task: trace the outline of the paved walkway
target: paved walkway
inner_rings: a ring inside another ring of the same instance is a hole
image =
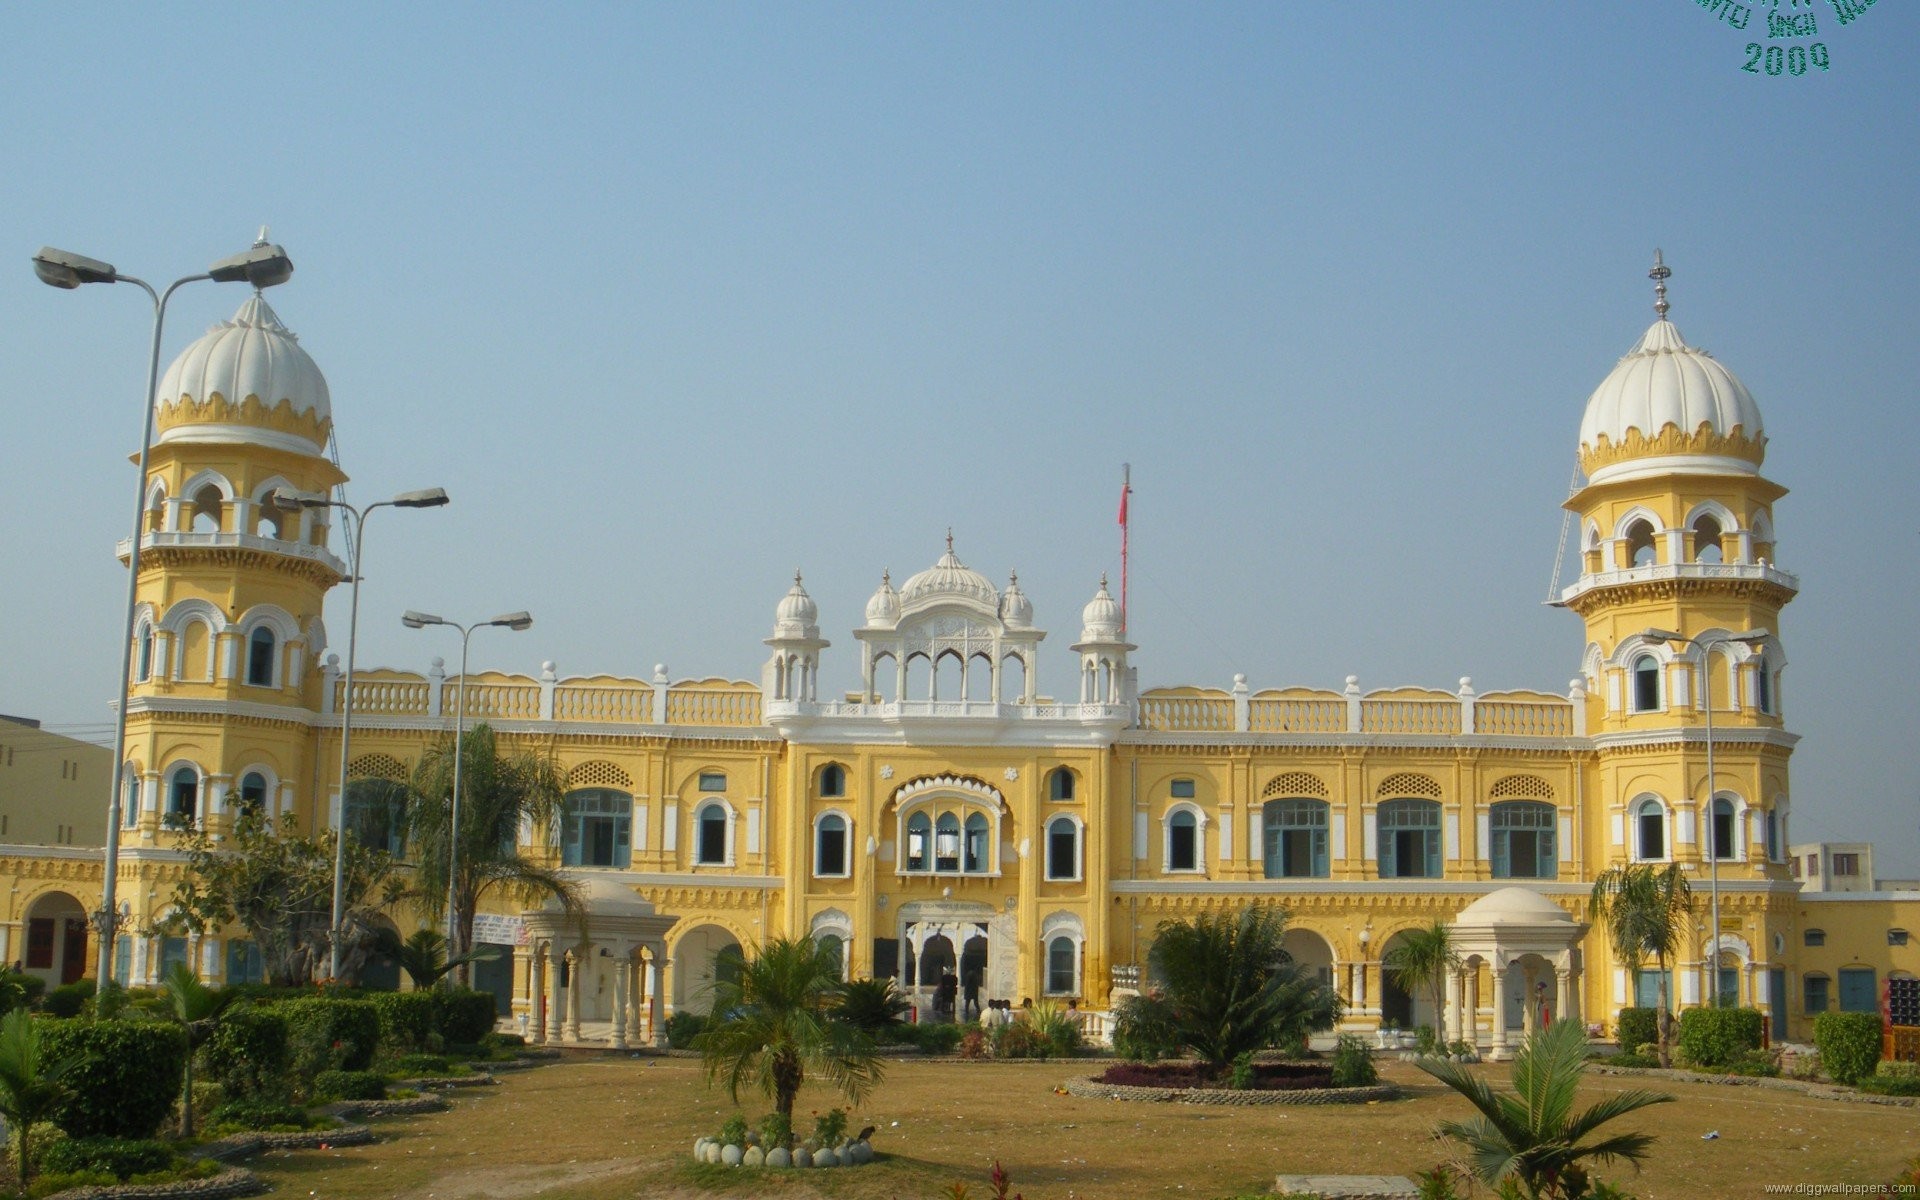
[[[1318,1197],[1323,1200],[1416,1200],[1419,1193],[1412,1180],[1404,1176],[1372,1175],[1283,1175],[1277,1176],[1276,1191],[1282,1195],[1305,1195]]]

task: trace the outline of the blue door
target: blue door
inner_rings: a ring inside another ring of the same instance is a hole
[[[1877,1013],[1879,1009],[1876,982],[1876,974],[1873,968],[1849,967],[1838,970],[1839,990],[1839,1009],[1844,1012]]]
[[[1787,1016],[1787,994],[1786,973],[1784,969],[1776,967],[1768,970],[1768,998],[1771,1028],[1770,1035],[1772,1040],[1778,1042],[1786,1041],[1788,1035]]]

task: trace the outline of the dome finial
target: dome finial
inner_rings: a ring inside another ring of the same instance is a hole
[[[948,526],[946,534],[946,550],[950,555],[953,550],[953,536],[952,527]]]
[[[1648,276],[1655,281],[1656,301],[1654,307],[1659,320],[1665,320],[1670,309],[1667,294],[1666,281],[1673,272],[1664,264],[1662,251],[1656,247],[1654,264]]]

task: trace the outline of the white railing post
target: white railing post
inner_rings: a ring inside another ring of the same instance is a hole
[[[336,711],[336,683],[340,674],[338,654],[330,654],[322,668],[321,695],[321,705],[320,712],[324,715],[330,715]]]
[[[1232,691],[1234,731],[1247,733],[1250,729],[1250,692],[1245,673],[1235,673]]]
[[[428,716],[437,719],[443,715],[443,696],[446,673],[444,657],[435,656],[431,661],[428,677]]]
[[[553,721],[554,700],[557,677],[555,662],[549,660],[543,662],[539,688],[539,719],[543,721]]]
[[[1462,734],[1475,734],[1475,716],[1476,694],[1472,686],[1471,677],[1461,677],[1459,683],[1460,723]]]
[[[1359,733],[1362,729],[1362,699],[1357,675],[1348,675],[1346,679],[1344,694],[1347,708],[1347,725],[1349,733]]]
[[[667,708],[669,680],[665,664],[656,664],[653,677],[653,701],[652,724],[663,725],[667,723]]]
[[[1587,694],[1584,687],[1584,679],[1579,676],[1570,681],[1568,695],[1572,708],[1572,728],[1574,736],[1581,737],[1587,736]]]

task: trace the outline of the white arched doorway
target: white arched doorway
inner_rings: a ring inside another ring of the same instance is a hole
[[[717,976],[717,958],[724,949],[740,949],[739,940],[724,927],[712,923],[690,927],[675,943],[671,954],[673,1011],[705,1013],[710,1009],[712,1000],[711,990]]]
[[[23,924],[23,945],[19,953],[19,959],[26,973],[45,981],[49,987],[76,981],[85,974],[88,959],[89,929],[85,910],[77,898],[65,892],[55,891],[39,896],[28,906]]]

